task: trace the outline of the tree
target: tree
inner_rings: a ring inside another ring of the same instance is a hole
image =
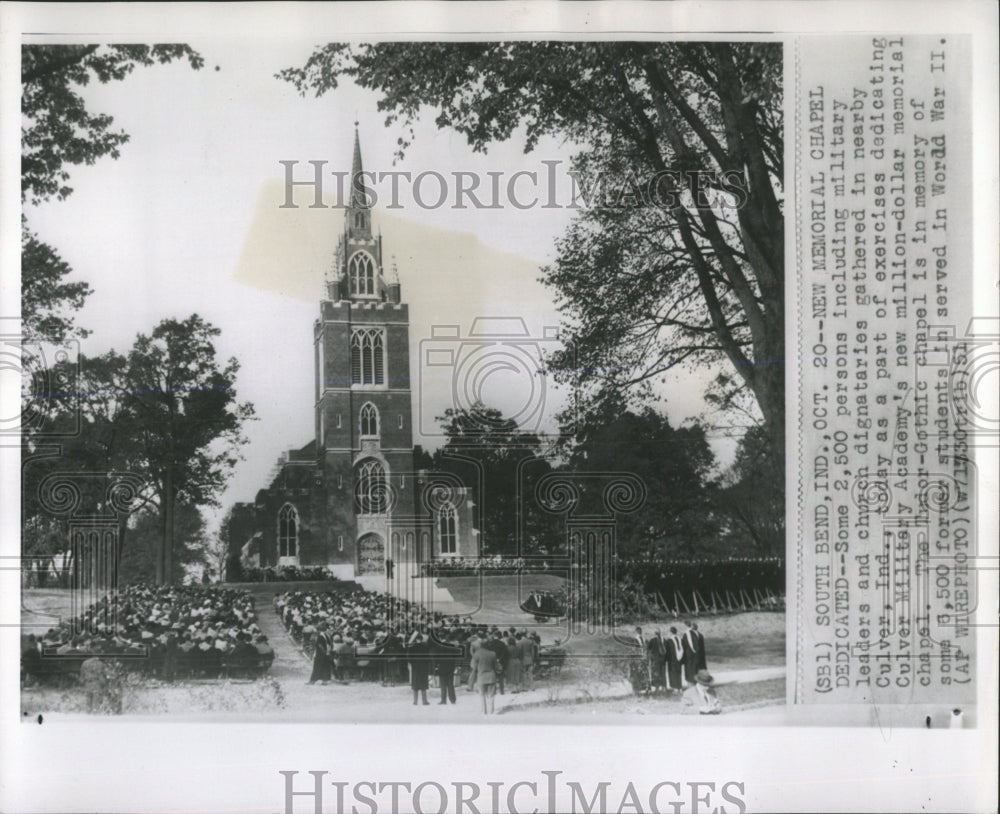
[[[123,130],[112,130],[114,119],[110,115],[88,111],[78,89],[95,80],[101,83],[122,80],[137,67],[168,63],[184,57],[193,69],[202,68],[203,58],[187,45],[175,44],[145,45],[49,45],[30,44],[22,46],[22,168],[22,198],[34,204],[54,196],[64,200],[71,192],[67,165],[93,164],[103,156],[119,157],[120,149],[130,138]]]
[[[119,570],[119,584],[123,585],[152,582],[156,579],[158,555],[161,543],[162,521],[156,508],[137,513],[130,534],[131,542],[121,558]],[[176,543],[174,547],[175,556],[174,561],[175,579],[182,577],[188,567],[208,564],[208,549],[210,542],[205,532],[204,520],[197,507],[185,504],[178,507],[175,522]]]
[[[782,135],[780,43],[504,42],[496,43],[385,43],[356,46],[333,44],[318,48],[303,66],[278,73],[302,92],[327,93],[345,76],[382,94],[378,109],[388,111],[387,123],[412,127],[399,141],[401,151],[410,143],[413,122],[427,105],[437,110],[436,124],[462,132],[476,151],[510,137],[523,125],[528,151],[545,135],[560,136],[582,147],[575,168],[584,178],[611,177],[620,193],[612,203],[587,212],[560,242],[560,259],[544,273],[544,280],[556,289],[574,340],[574,356],[555,354],[550,367],[567,380],[581,367],[593,371],[588,383],[594,392],[640,388],[674,364],[728,362],[755,400],[775,454],[784,452]]]
[[[86,336],[90,332],[74,326],[72,317],[67,312],[78,311],[92,291],[91,287],[84,281],[70,282],[65,279],[71,274],[71,268],[52,247],[40,241],[36,235],[25,228],[22,232],[22,334],[24,341],[32,343],[46,342],[60,345],[73,336]]]
[[[730,544],[732,548],[743,547],[761,556],[783,556],[785,548],[785,475],[782,460],[774,455],[771,447],[761,429],[756,428],[749,431],[742,439],[733,464],[723,477],[717,500],[718,513],[728,520]]]
[[[161,524],[161,543],[158,553],[156,576],[158,582],[170,581],[177,574],[173,562],[173,545],[177,538],[176,512],[179,506],[217,506],[218,496],[240,458],[239,449],[246,442],[242,425],[253,418],[254,410],[250,402],[237,403],[234,385],[240,363],[233,357],[220,366],[212,340],[221,332],[196,314],[182,321],[165,319],[148,335],[139,335],[128,356],[127,398],[136,440],[141,450],[142,470],[156,496]]]
[[[242,425],[254,416],[252,404],[237,402],[234,386],[240,363],[234,358],[220,364],[212,341],[221,332],[196,314],[182,321],[165,319],[148,335],[140,334],[126,356],[112,350],[103,356],[82,360],[78,377],[54,375],[48,382],[72,380],[75,394],[41,392],[38,399],[56,404],[56,413],[50,417],[51,430],[67,430],[58,447],[27,442],[24,446],[22,493],[24,520],[44,513],[39,502],[39,485],[52,472],[102,474],[116,471],[134,473],[146,484],[133,503],[134,511],[144,510],[159,523],[155,576],[158,582],[172,581],[182,573],[173,561],[175,546],[181,544],[183,527],[177,525],[174,514],[215,504],[239,457],[239,449],[246,441]],[[106,486],[102,478],[84,477],[82,505],[100,511]],[[119,529],[119,558],[126,552],[125,541],[131,533],[123,517]]]
[[[567,470],[577,472],[628,472],[641,478],[646,488],[646,501],[636,512],[618,517],[616,530],[620,554],[626,557],[642,556],[654,550],[691,557],[701,553],[714,534],[711,474],[715,461],[703,428],[697,425],[674,428],[666,417],[649,408],[637,412],[623,411],[615,414],[604,404],[584,418],[566,465]],[[594,503],[593,512],[600,512],[599,495],[584,494],[581,510],[586,513],[590,504]]]
[[[68,518],[49,516],[42,502],[43,485],[55,476],[79,494],[79,512],[85,515],[111,517],[118,513],[118,548],[115,553],[117,565],[128,540],[128,514],[113,512],[108,503],[109,474],[136,471],[140,466],[131,415],[127,405],[126,358],[113,350],[101,356],[58,362],[39,376],[26,401],[27,414],[37,413],[44,433],[25,430],[22,446],[22,516],[24,530],[22,549],[24,555],[70,554],[63,564],[70,573],[77,566],[68,550]],[[136,496],[133,507],[137,510],[148,504],[152,496],[147,490]],[[42,528],[48,532],[45,545],[40,546],[36,534]]]
[[[542,439],[534,433],[522,431],[512,419],[505,418],[499,410],[476,404],[472,409],[449,408],[438,418],[447,440],[433,455],[433,469],[451,473],[459,477],[472,494],[474,502],[480,509],[479,522],[481,553],[513,557],[550,547],[554,543],[555,519],[541,510],[534,498],[534,486],[539,478],[551,470]]]
[[[112,130],[113,116],[88,111],[78,89],[96,79],[100,83],[122,80],[136,68],[186,58],[193,69],[202,67],[202,57],[186,45],[48,45],[30,44],[22,46],[22,139],[21,143],[22,203],[36,204],[54,197],[65,199],[71,192],[68,166],[94,163],[103,156],[118,157],[129,136],[121,130]],[[22,328],[25,341],[61,344],[71,337],[86,336],[88,332],[74,326],[70,312],[79,310],[92,289],[86,282],[67,282],[71,270],[55,249],[41,241],[22,218]]]

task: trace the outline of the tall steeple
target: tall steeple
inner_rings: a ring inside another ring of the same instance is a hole
[[[358,121],[355,125],[352,167],[350,182],[351,196],[345,215],[348,238],[365,239],[372,238],[369,200],[363,176],[363,168],[358,127]]]
[[[358,126],[358,122],[355,121],[354,141],[351,179],[351,208],[362,208],[367,209],[365,196],[363,193],[364,187],[362,175],[363,169]]]

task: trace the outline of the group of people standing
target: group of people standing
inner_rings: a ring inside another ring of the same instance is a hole
[[[493,714],[495,710],[495,697],[497,693],[504,694],[506,684],[510,685],[514,694],[534,687],[534,670],[539,658],[540,640],[537,634],[511,628],[505,633],[495,628],[489,632],[477,631],[468,640],[470,660],[469,690],[476,688],[480,694],[484,714]]]
[[[638,626],[635,632],[636,640],[645,656],[646,677],[648,682],[647,692],[667,691],[681,693],[686,687],[696,685],[699,671],[707,671],[707,665],[704,635],[699,631],[697,623],[690,623],[682,633],[676,626],[669,627],[669,634],[665,638],[657,628],[651,636],[646,637]]]
[[[514,693],[532,689],[541,646],[539,634],[511,628],[502,630],[497,627],[436,624],[413,628],[408,634],[381,630],[370,645],[362,632],[356,638],[349,633],[334,632],[331,625],[321,622],[316,625],[313,638],[312,671],[308,684],[328,684],[332,679],[342,683],[351,675],[352,666],[375,661],[381,662],[384,684],[395,686],[396,665],[408,672],[414,705],[427,705],[431,675],[437,678],[441,705],[457,703],[455,685],[462,682],[464,668],[468,668],[467,690],[480,692],[484,714],[494,714],[496,694],[504,695],[508,688]]]

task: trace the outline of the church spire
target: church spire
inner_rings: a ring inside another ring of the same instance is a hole
[[[363,169],[358,126],[359,122],[355,121],[354,142],[351,177],[351,196],[350,209],[355,211],[368,209],[368,201],[365,191],[364,179],[362,175]]]
[[[364,181],[360,143],[357,120],[355,121],[354,144],[351,176],[349,181],[350,185],[350,198],[345,211],[345,231],[347,240],[372,240],[371,223],[370,198]]]

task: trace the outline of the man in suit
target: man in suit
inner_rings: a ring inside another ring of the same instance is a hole
[[[649,665],[650,683],[653,691],[664,686],[664,672],[666,657],[666,648],[658,628],[646,644],[646,652]]]
[[[461,650],[455,643],[451,634],[443,630],[439,630],[431,638],[431,649],[435,674],[439,677],[440,697],[439,705],[445,705],[449,702],[455,705],[456,697],[454,685],[454,674],[459,661]]]
[[[500,629],[495,629],[492,634],[482,645],[480,649],[485,648],[492,650],[496,654],[498,662],[496,669],[496,682],[501,695],[505,694],[505,682],[504,677],[509,659],[509,650],[502,640],[502,635]]]
[[[397,633],[389,631],[381,644],[377,646],[376,652],[382,659],[382,685],[395,687],[400,677],[400,662],[404,652],[402,641]]]
[[[699,631],[697,623],[692,623],[686,634],[687,643],[689,647],[695,655],[695,667],[697,671],[707,670],[706,656],[704,635]]]
[[[421,633],[417,630],[411,639],[406,651],[410,669],[410,681],[413,697],[413,705],[418,705],[418,694],[423,705],[428,705],[427,691],[429,684],[429,675],[431,667],[431,649]]]
[[[672,626],[670,630],[670,635],[666,643],[666,661],[669,690],[679,692],[683,689],[682,671],[686,652],[683,640],[679,634],[677,628]]]
[[[698,670],[697,663],[698,656],[694,644],[689,635],[690,629],[683,634],[682,641],[684,651],[683,656],[683,666],[685,682],[689,685],[694,685]]]
[[[335,649],[336,653],[336,658],[335,662],[337,679],[344,682],[353,677],[356,671],[356,644],[352,634],[348,632],[345,635],[343,641],[338,643]]]
[[[470,684],[474,684],[478,688],[481,695],[484,715],[494,713],[495,696],[499,665],[499,659],[495,651],[489,647],[481,646],[472,656],[472,672],[470,678]]]

